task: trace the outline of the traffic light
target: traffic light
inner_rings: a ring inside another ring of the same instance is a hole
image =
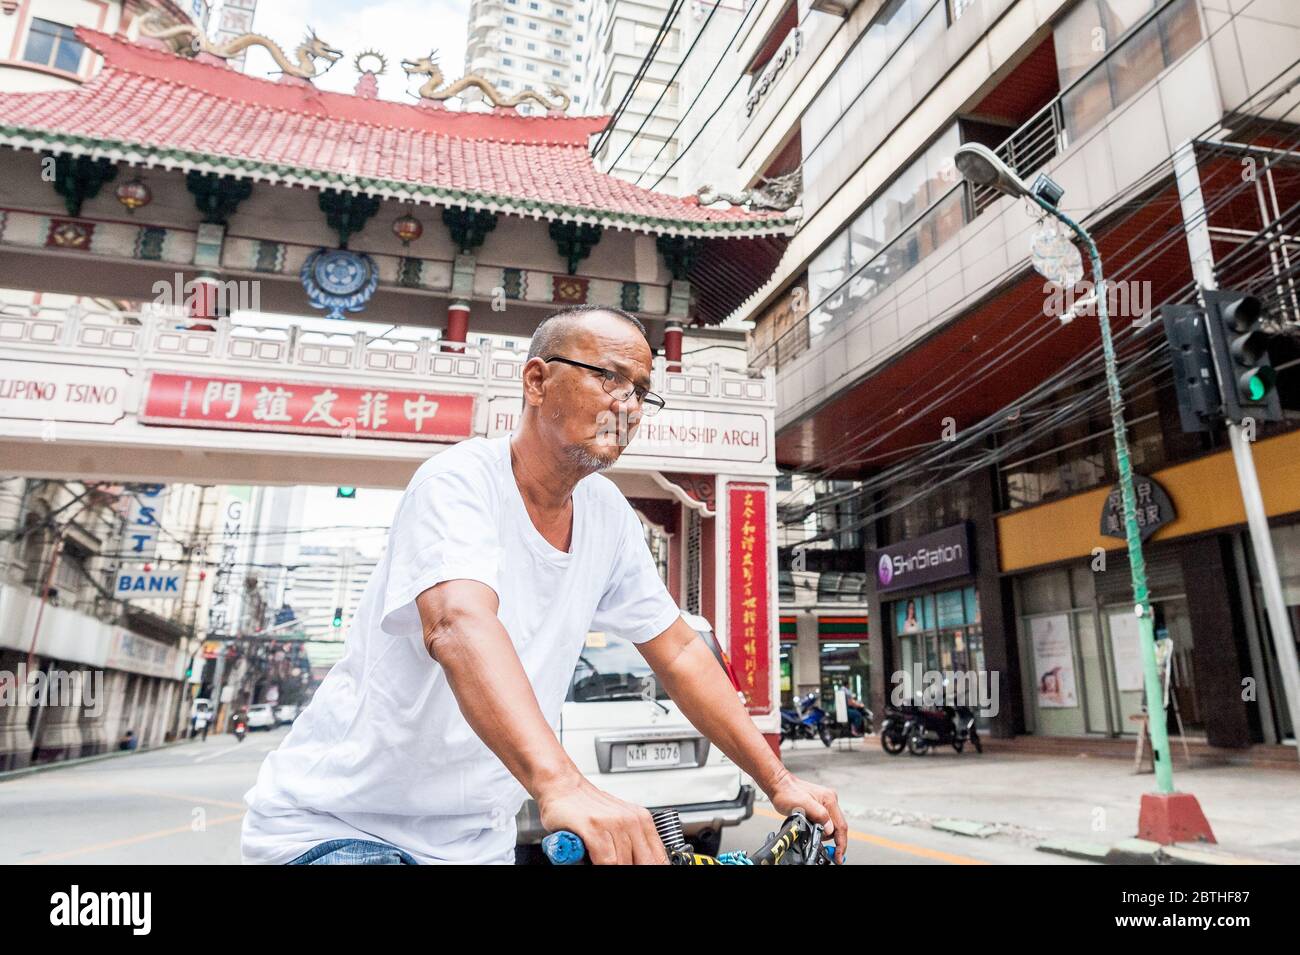
[[[1249,418],[1262,422],[1282,420],[1282,410],[1276,387],[1276,374],[1267,351],[1270,334],[1263,329],[1263,310],[1261,301],[1240,291],[1203,291],[1206,304],[1210,343],[1217,371],[1224,416],[1235,423]]]
[[[1167,306],[1160,311],[1171,353],[1175,387],[1183,432],[1214,431],[1222,422],[1222,405],[1210,344],[1206,315],[1198,305]]]
[[[338,628],[342,626],[343,620],[343,607],[336,607],[333,615],[332,626]]]
[[[341,486],[336,488],[336,498],[353,499],[356,497],[356,487],[345,487]]]

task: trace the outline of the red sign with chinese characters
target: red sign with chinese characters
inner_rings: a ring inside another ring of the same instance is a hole
[[[751,714],[771,713],[770,663],[771,617],[767,530],[768,486],[730,483],[727,487],[728,504],[729,628],[729,652],[732,665]]]
[[[473,435],[474,395],[378,388],[355,388],[313,383],[198,376],[153,372],[149,377],[141,423],[219,429],[431,441],[457,441]]]

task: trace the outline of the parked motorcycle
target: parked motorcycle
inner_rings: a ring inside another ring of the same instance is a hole
[[[907,748],[908,736],[911,730],[911,726],[908,714],[904,711],[912,708],[908,707],[898,708],[887,704],[885,715],[880,727],[880,737],[882,749],[890,755],[899,755]]]
[[[829,717],[818,704],[818,693],[814,691],[795,701],[796,709],[781,708],[781,732],[782,740],[819,739],[828,747],[832,744],[834,738]]]
[[[961,753],[966,743],[970,742],[978,753],[982,753],[982,744],[977,731],[974,712],[968,707],[945,706],[938,708],[909,707],[912,711],[907,724],[906,746],[911,754],[920,756],[926,754],[933,745],[952,745],[956,752]]]

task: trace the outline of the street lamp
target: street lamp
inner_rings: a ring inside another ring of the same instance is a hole
[[[1103,350],[1105,373],[1121,492],[1127,546],[1143,666],[1149,728],[1158,793],[1143,795],[1138,835],[1149,835],[1164,843],[1191,838],[1215,840],[1194,796],[1175,793],[1162,687],[1156,659],[1154,625],[1136,510],[1136,500],[1116,360],[1109,322],[1108,302],[1098,248],[1087,230],[1057,208],[1064,190],[1044,174],[1031,188],[991,150],[980,144],[961,145],[954,157],[955,166],[967,180],[1009,196],[1028,199],[1071,230],[1085,248],[1090,261]]]

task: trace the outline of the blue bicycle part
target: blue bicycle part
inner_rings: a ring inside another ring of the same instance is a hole
[[[581,838],[575,833],[568,831],[560,831],[548,835],[543,838],[541,845],[544,853],[552,864],[559,865],[573,865],[580,864],[586,856],[585,846]]]

